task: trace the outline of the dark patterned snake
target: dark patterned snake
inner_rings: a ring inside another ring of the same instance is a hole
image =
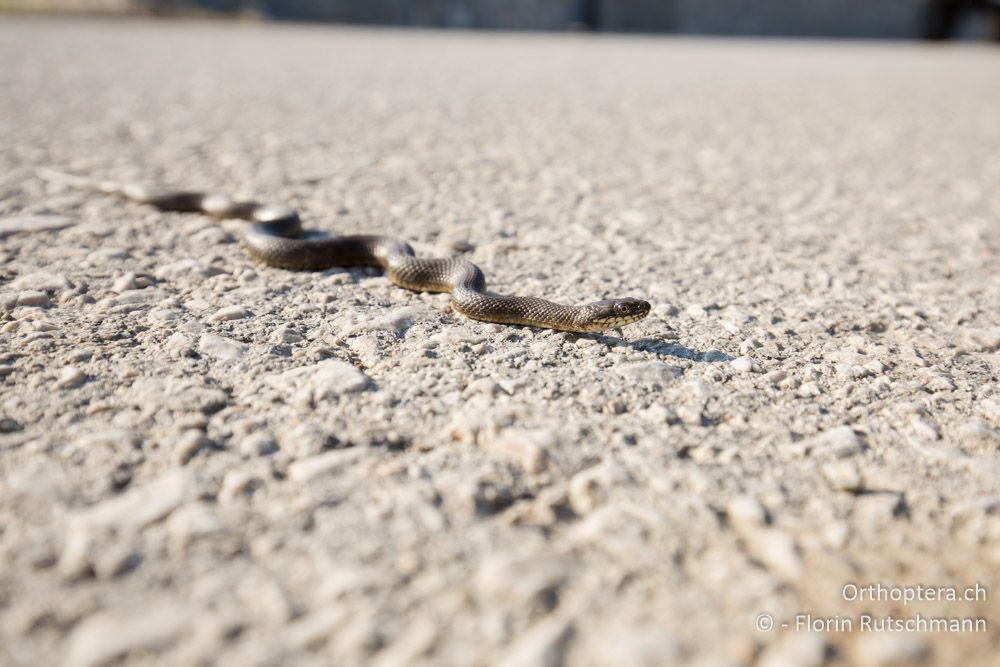
[[[476,265],[462,258],[416,258],[410,244],[389,237],[369,235],[329,236],[319,232],[303,231],[297,211],[285,204],[264,205],[253,201],[236,201],[225,195],[163,189],[128,183],[103,182],[50,170],[42,170],[38,173],[46,179],[120,196],[167,211],[201,213],[218,218],[238,218],[252,222],[242,241],[253,257],[269,265],[283,268],[320,270],[334,267],[379,266],[395,285],[410,290],[428,292],[450,292],[453,309],[473,319],[495,323],[521,325],[575,332],[597,332],[620,327],[641,320],[649,313],[650,303],[634,298],[618,298],[574,306],[563,305],[532,296],[509,296],[486,292],[485,276]]]

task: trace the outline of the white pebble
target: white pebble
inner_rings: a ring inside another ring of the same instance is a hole
[[[244,457],[253,458],[270,454],[278,449],[277,444],[271,434],[265,431],[259,431],[250,434],[241,439],[238,447],[240,452]]]
[[[568,643],[573,633],[573,626],[569,620],[557,616],[540,621],[515,640],[508,650],[495,665],[499,667],[541,667],[563,664]]]
[[[7,218],[0,221],[0,239],[19,233],[29,233],[59,230],[74,225],[76,221],[66,217],[49,215],[36,215],[32,216],[23,216]]]
[[[859,470],[856,464],[851,461],[836,461],[827,464],[823,468],[823,474],[833,490],[851,492],[856,492],[862,490],[862,478]]]
[[[69,366],[62,369],[56,385],[62,388],[71,388],[76,387],[86,382],[87,376],[83,371],[76,367]]]
[[[767,522],[767,512],[763,505],[756,499],[750,496],[738,496],[728,502],[725,510],[728,521],[735,528],[740,530],[762,526]]]
[[[600,465],[591,467],[576,474],[570,481],[568,492],[568,497],[571,508],[578,514],[582,515],[590,512],[602,503],[607,497],[612,487],[628,483],[630,478],[626,470],[613,460]]]
[[[797,444],[796,448],[805,454],[820,457],[839,458],[851,456],[861,451],[862,442],[851,426],[843,425],[829,430]]]
[[[745,356],[740,356],[730,362],[730,364],[737,372],[744,373],[758,373],[763,372],[763,368],[755,361],[749,357]]]
[[[548,451],[557,443],[557,437],[554,432],[547,430],[506,429],[495,437],[489,439],[489,447],[518,462],[525,472],[538,473],[544,470],[548,461]]]
[[[21,290],[25,289],[61,291],[72,289],[75,285],[64,274],[45,271],[39,271],[22,275],[10,282],[8,288],[15,290]]]
[[[357,447],[346,449],[339,449],[296,461],[289,466],[288,473],[290,480],[298,482],[306,482],[321,476],[327,475],[337,472],[366,455],[367,450]]]
[[[200,450],[207,447],[211,444],[210,441],[200,429],[189,429],[182,434],[175,445],[173,453],[173,458],[176,463],[183,465],[187,463]]]
[[[251,315],[250,311],[240,305],[235,305],[223,308],[214,313],[209,319],[211,321],[226,321],[242,319],[250,317]]]
[[[191,613],[177,606],[161,604],[152,608],[147,607],[115,613],[100,613],[90,617],[77,625],[68,639],[68,650],[63,664],[67,667],[98,667],[135,651],[151,651],[169,646],[191,621]]]
[[[244,471],[240,470],[233,470],[227,472],[223,480],[219,495],[219,499],[224,502],[233,500],[247,493],[254,481],[253,477]]]
[[[166,349],[178,356],[193,356],[194,352],[189,338],[181,332],[175,332],[168,337],[165,344]]]
[[[337,360],[325,360],[317,364],[293,369],[280,374],[265,377],[264,381],[274,388],[290,397],[293,403],[306,406],[313,405],[336,397],[340,395],[363,391],[370,386],[371,380],[362,372],[349,363]]]
[[[777,576],[789,581],[795,580],[802,575],[803,567],[796,543],[794,538],[789,534],[774,528],[760,528],[743,534],[749,554],[760,562],[770,571]]]
[[[140,487],[131,489],[125,493],[103,501],[78,513],[75,518],[83,525],[98,528],[133,529],[143,527],[165,517],[188,500],[198,497],[201,493],[200,480],[185,471],[178,470],[166,474]]]
[[[113,284],[111,288],[112,292],[120,294],[127,291],[137,289],[138,287],[135,274],[130,272],[118,278]]]
[[[18,293],[17,297],[17,306],[40,306],[49,303],[50,297],[44,292],[36,290],[29,290]]]
[[[959,427],[957,433],[962,444],[967,448],[977,453],[994,454],[1000,450],[1000,432],[982,419],[973,419],[966,422]]]
[[[304,337],[292,328],[287,325],[282,325],[275,330],[271,337],[272,342],[279,344],[291,344],[303,341]]]
[[[964,338],[967,345],[971,350],[982,352],[991,352],[1000,349],[1000,328],[994,329],[983,329],[967,330],[964,334]]]
[[[199,351],[206,356],[222,361],[234,361],[243,357],[248,350],[248,346],[231,339],[212,334],[205,333],[200,336],[198,346]]]

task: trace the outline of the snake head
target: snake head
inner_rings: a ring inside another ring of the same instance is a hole
[[[581,331],[590,332],[596,332],[621,327],[641,320],[647,316],[652,306],[646,301],[629,297],[594,302],[583,307],[580,320]]]

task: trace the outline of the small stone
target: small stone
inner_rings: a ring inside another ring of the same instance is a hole
[[[781,385],[788,377],[787,371],[779,370],[775,370],[765,374],[763,379],[769,384],[773,386]]]
[[[496,425],[485,425],[480,417],[465,411],[458,411],[444,429],[445,437],[453,441],[468,444],[475,444],[480,441],[480,433],[483,432],[483,443],[493,444],[491,431],[495,433]],[[505,448],[502,444],[501,450]]]
[[[57,386],[61,388],[74,388],[84,383],[88,375],[78,368],[70,366],[63,368],[57,381]]]
[[[410,328],[417,317],[417,309],[410,307],[404,307],[373,318],[367,318],[347,329],[344,335],[350,335],[367,331],[390,331],[401,337]]]
[[[909,415],[908,421],[912,432],[919,438],[923,440],[930,441],[940,440],[941,436],[940,427],[926,411],[921,408]]]
[[[137,448],[138,440],[131,431],[124,429],[108,429],[85,434],[78,437],[73,443],[74,450],[87,452],[97,449],[101,449],[119,456],[123,455]]]
[[[211,442],[204,433],[204,432],[198,429],[189,429],[182,434],[174,446],[173,455],[173,459],[177,464],[184,465],[200,450],[210,448]]]
[[[760,528],[743,533],[749,554],[774,574],[788,581],[796,580],[802,575],[803,569],[801,560],[795,540],[791,535],[775,528]]]
[[[329,568],[324,572],[319,595],[326,599],[335,599],[349,594],[370,591],[375,587],[378,581],[378,571],[371,567],[365,565],[359,566],[333,564],[333,567]]]
[[[728,502],[725,510],[728,521],[738,530],[759,527],[765,525],[767,521],[767,511],[757,499],[750,496],[738,496]]]
[[[797,448],[805,454],[818,457],[841,458],[851,456],[860,452],[862,448],[862,442],[851,426],[843,425],[832,429],[797,444]]]
[[[0,415],[0,434],[14,433],[20,431],[24,428],[20,423],[13,419]]]
[[[985,421],[978,419],[973,419],[966,422],[959,427],[957,434],[962,445],[968,450],[977,454],[996,454],[1000,449],[1000,432]]]
[[[535,430],[513,429],[505,429],[493,438],[487,438],[489,448],[502,454],[518,462],[525,471],[531,473],[541,473],[545,468],[548,461],[548,451],[557,444],[558,439],[555,433],[547,429]]]
[[[683,369],[679,367],[660,362],[627,362],[614,366],[614,371],[625,378],[645,385],[658,386],[668,386],[674,384],[674,380],[683,374]]]
[[[275,330],[271,337],[272,342],[279,344],[292,344],[300,342],[304,340],[304,337],[298,332],[289,326],[287,325],[282,325]]]
[[[277,375],[265,376],[264,381],[272,387],[288,396],[295,405],[312,406],[341,395],[359,392],[368,388],[371,384],[370,378],[352,365],[343,361],[329,359],[317,364],[293,369]]]
[[[210,505],[204,502],[194,502],[186,505],[171,515],[166,524],[168,534],[176,547],[184,548],[200,538],[223,533],[225,529],[224,525]]]
[[[0,239],[19,233],[31,233],[51,231],[57,231],[76,224],[76,221],[66,217],[49,215],[35,215],[33,216],[23,216],[6,218],[0,221]]]
[[[254,482],[254,478],[246,472],[241,470],[233,470],[226,473],[219,494],[220,501],[231,501],[249,492]]]
[[[933,367],[922,369],[919,375],[920,379],[926,388],[933,392],[942,392],[953,391],[956,387],[953,380],[948,374]]]
[[[879,527],[899,518],[907,516],[909,509],[902,494],[888,492],[884,493],[861,494],[855,498],[855,508],[853,518],[859,525],[869,524],[874,527]]]
[[[824,476],[833,490],[850,492],[854,493],[859,491],[863,488],[861,475],[856,464],[852,461],[836,461],[824,465],[822,470]]]
[[[366,450],[358,447],[339,449],[296,461],[289,466],[288,473],[290,480],[298,482],[307,482],[322,476],[333,474],[354,463],[366,455]]]
[[[56,292],[69,290],[73,288],[75,284],[62,273],[55,273],[47,271],[39,271],[21,275],[9,283],[8,288],[15,290],[22,290],[26,289],[42,291],[49,290]]]
[[[166,349],[178,356],[193,356],[195,352],[191,344],[190,338],[182,333],[175,332],[167,338],[165,345]]]
[[[835,365],[835,369],[839,377],[848,380],[855,380],[864,378],[871,374],[871,373],[865,366],[840,363]]]
[[[464,395],[475,395],[479,394],[488,396],[495,397],[502,393],[501,387],[492,378],[480,378],[469,383],[465,388],[463,392]]]
[[[980,402],[979,407],[979,413],[983,415],[993,426],[1000,428],[1000,398],[995,399],[987,399]]]
[[[461,253],[465,253],[472,252],[476,246],[472,243],[465,239],[455,238],[450,239],[445,239],[445,245],[451,250]]]
[[[240,440],[238,448],[243,457],[252,458],[269,455],[277,451],[278,446],[274,438],[269,432],[263,431],[257,431],[246,436]]]
[[[36,290],[21,291],[17,296],[17,306],[41,306],[50,303],[50,298],[47,293]]]
[[[189,611],[176,606],[162,604],[157,606],[114,613],[105,612],[89,617],[75,627],[68,640],[68,650],[63,664],[67,667],[99,667],[123,657],[132,652],[150,652],[169,647],[191,622],[192,616]]]
[[[759,373],[763,372],[763,368],[755,361],[749,357],[745,356],[741,356],[731,361],[730,364],[737,372],[744,373]]]
[[[205,333],[199,337],[198,348],[199,352],[209,357],[222,361],[235,361],[240,359],[245,355],[248,350],[248,346],[228,338],[213,334]]]
[[[967,347],[973,351],[982,352],[992,352],[1000,349],[1000,328],[994,329],[977,329],[965,331],[963,337]]]
[[[301,650],[316,647],[328,641],[333,633],[347,621],[350,615],[346,608],[327,605],[315,611],[295,620],[284,629],[283,633],[288,644],[292,648]]]
[[[156,271],[156,278],[163,280],[194,279],[203,279],[208,277],[213,274],[213,271],[207,268],[199,261],[193,258],[187,258],[160,266]]]
[[[697,304],[691,304],[683,311],[687,316],[693,319],[703,319],[708,317],[708,310],[703,305]]]
[[[513,556],[509,554],[494,555],[486,559],[479,568],[474,580],[475,591],[488,604],[513,605],[541,611],[548,611],[558,590],[569,578],[576,565],[575,559],[564,555],[541,553],[524,556]]]
[[[385,648],[376,655],[371,667],[396,667],[402,665],[411,665],[419,663],[421,658],[431,652],[438,638],[439,632],[437,626],[427,617],[417,617]]]
[[[93,356],[93,352],[89,350],[81,348],[77,348],[68,352],[67,357],[68,360],[74,362],[85,362],[90,360]]]
[[[848,522],[832,522],[823,527],[821,534],[824,542],[828,547],[838,550],[842,549],[846,543],[850,533],[850,528]]]
[[[822,390],[816,382],[812,381],[808,381],[801,384],[796,392],[796,396],[803,398],[810,398],[818,396],[822,394]]]
[[[120,248],[111,247],[107,248],[100,248],[89,253],[87,258],[91,263],[102,264],[111,261],[120,260],[128,258],[129,254],[127,250]]]
[[[317,455],[336,446],[339,442],[329,431],[312,422],[303,422],[292,425],[286,425],[277,433],[281,451],[293,459],[299,459]]]
[[[223,308],[214,313],[208,320],[216,322],[221,321],[228,321],[248,318],[252,315],[246,308],[240,305],[235,305]]]
[[[582,515],[590,512],[606,499],[610,489],[614,486],[629,483],[631,479],[626,470],[619,464],[613,461],[609,461],[600,465],[589,468],[578,473],[571,479],[568,491],[568,498],[572,509],[578,514]]]
[[[880,361],[874,358],[873,360],[866,362],[863,367],[872,375],[880,375],[884,372],[885,368],[884,364]]]
[[[127,291],[139,289],[136,280],[136,274],[129,272],[120,277],[112,284],[111,291],[120,294]]]
[[[675,317],[680,312],[677,307],[669,303],[658,303],[652,307],[650,314],[655,318],[664,319],[668,317]]]
[[[132,489],[121,495],[111,498],[77,513],[76,518],[80,524],[100,528],[141,528],[165,517],[188,500],[196,498],[202,493],[199,479],[184,471],[178,470],[163,475],[141,487]]]
[[[570,620],[556,616],[539,622],[519,637],[514,642],[497,663],[497,667],[556,667],[563,664],[569,643],[574,633],[574,627]]]
[[[676,410],[672,407],[663,405],[657,403],[639,412],[640,417],[651,424],[655,425],[670,424],[675,424],[679,422],[680,418]]]

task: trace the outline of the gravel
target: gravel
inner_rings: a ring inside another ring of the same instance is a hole
[[[851,603],[840,592],[846,582],[997,587],[1000,562],[1000,391],[997,384],[1000,287],[1000,60],[983,47],[380,31],[282,25],[7,18],[0,33],[0,108],[0,664],[197,664],[634,665],[987,664],[1000,652],[996,633],[872,635],[794,632],[794,615],[914,614],[889,602]],[[296,273],[257,265],[240,246],[241,223],[158,210],[42,180],[44,167],[292,203],[310,228],[398,235],[423,255],[463,254],[482,267],[492,289],[574,303],[633,294],[655,305],[647,320],[606,336],[578,335],[472,322],[451,311],[446,296],[406,293],[369,268]],[[1000,620],[993,597],[976,603],[927,603],[920,613]],[[768,633],[753,623],[765,611],[779,624]]]

